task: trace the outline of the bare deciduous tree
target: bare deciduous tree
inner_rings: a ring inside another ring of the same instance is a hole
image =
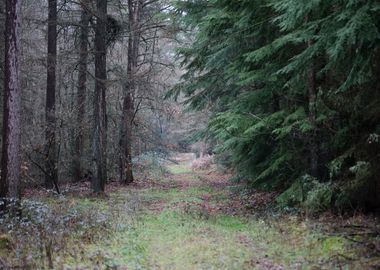
[[[129,26],[128,49],[127,79],[123,86],[124,92],[124,96],[122,118],[121,129],[120,146],[121,150],[120,159],[120,181],[123,183],[128,184],[133,182],[132,159],[132,124],[134,112],[134,99],[137,85],[136,81],[136,77],[138,65],[138,61],[140,41],[140,28],[141,10],[144,2],[140,0],[128,0],[128,13],[129,11],[128,20]]]
[[[49,189],[54,185],[59,193],[58,184],[58,165],[57,156],[56,133],[56,76],[57,54],[57,0],[49,0],[48,5],[49,12],[48,13],[48,43],[47,66],[46,104],[45,110],[46,120],[46,130],[45,137],[46,141],[45,150],[46,173],[45,178],[45,184]]]
[[[107,0],[96,0],[96,16],[95,39],[95,82],[94,105],[94,141],[93,145],[94,157],[94,166],[93,189],[95,193],[104,192],[107,177],[106,152],[106,132],[107,128],[106,123],[106,82],[107,78],[106,63],[106,45],[107,23]]]
[[[77,99],[77,106],[78,110],[77,119],[77,128],[78,132],[75,141],[75,152],[73,162],[73,170],[74,178],[76,181],[80,180],[83,176],[83,166],[82,162],[83,150],[83,124],[85,112],[86,95],[87,73],[88,49],[89,25],[90,18],[91,16],[89,12],[89,0],[83,0],[82,3],[82,7],[80,24],[79,51],[79,61],[78,76]]]

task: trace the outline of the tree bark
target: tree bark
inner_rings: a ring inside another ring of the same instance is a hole
[[[78,79],[77,98],[77,106],[78,110],[77,119],[77,124],[78,132],[75,141],[73,172],[74,180],[78,181],[83,178],[83,166],[82,161],[84,142],[84,129],[83,125],[85,113],[86,92],[87,74],[88,46],[89,27],[90,15],[88,11],[88,4],[87,0],[82,2],[82,7],[80,27],[81,27],[80,32],[79,57]]]
[[[45,184],[47,188],[52,188],[54,186],[58,189],[58,166],[57,157],[56,134],[56,124],[55,107],[56,103],[55,99],[56,91],[56,74],[57,52],[57,0],[49,0],[48,3],[48,44],[47,67],[47,77],[46,100],[45,114],[46,118],[46,129],[45,136],[46,144],[45,155],[46,167]]]
[[[132,164],[132,124],[134,113],[134,97],[137,89],[136,85],[136,81],[140,36],[140,27],[141,11],[143,4],[143,0],[128,0],[129,22],[130,30],[129,28],[128,47],[127,81],[124,86],[124,96],[120,140],[120,147],[122,152],[120,156],[120,181],[125,184],[131,183],[134,181]]]
[[[309,105],[308,103],[309,111],[309,120],[312,126],[313,130],[310,139],[309,149],[310,153],[310,166],[309,164],[310,171],[310,175],[314,177],[319,177],[318,152],[317,131],[316,114],[317,116],[316,107],[316,100],[317,96],[316,83],[316,77],[315,64],[314,59],[310,64],[308,71],[308,85]],[[308,47],[313,46],[313,41],[309,39],[308,43]]]
[[[3,131],[3,138],[2,159],[1,170],[0,193],[0,197],[6,197],[16,199],[20,197],[20,164],[21,166],[20,155],[21,127],[21,102],[20,67],[19,61],[20,57],[21,0],[6,0],[5,46],[4,99],[4,109],[3,120],[4,124]]]
[[[121,127],[121,131],[120,148],[122,152],[120,154],[120,181],[124,184],[128,184],[134,181],[132,165],[132,120],[131,115],[133,115],[133,102],[131,93],[127,93],[124,99],[123,106],[123,113]]]
[[[95,77],[94,110],[94,166],[93,189],[95,193],[104,192],[107,177],[106,172],[107,167],[106,164],[106,102],[105,97],[107,75],[106,72],[106,43],[107,21],[107,0],[96,0],[97,13],[95,32]]]
[[[4,71],[5,65],[4,61],[5,49],[5,38],[4,40],[5,34],[5,0],[0,0],[0,33],[2,38],[0,44],[0,89],[1,93],[3,93],[4,79]]]
[[[5,0],[0,0],[0,34],[2,38],[0,40],[0,94],[0,112],[2,113],[4,110],[3,103],[4,105],[4,94],[3,96],[4,90],[4,73],[5,65],[4,61],[5,49],[5,41],[4,37],[5,33]],[[4,122],[0,121],[0,131],[2,131],[3,127],[3,123]],[[0,154],[1,152],[1,148],[0,149]],[[1,117],[3,117],[3,115],[0,116]],[[1,143],[0,146],[1,147]]]

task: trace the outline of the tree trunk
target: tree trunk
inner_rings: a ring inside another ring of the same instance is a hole
[[[309,149],[310,153],[310,163],[309,167],[310,171],[310,175],[314,177],[318,177],[319,175],[318,170],[319,172],[318,159],[318,145],[317,138],[316,107],[316,100],[317,96],[316,91],[316,79],[315,64],[314,59],[310,64],[308,72],[308,85],[309,103],[308,108],[309,106],[309,120],[313,128],[313,130],[309,141],[310,141]],[[309,39],[308,43],[308,47],[313,46],[313,41]]]
[[[88,11],[88,5],[87,1],[83,1],[82,6],[80,28],[79,63],[78,78],[77,101],[78,114],[77,117],[77,126],[78,132],[75,141],[73,172],[74,180],[79,181],[83,176],[83,166],[82,162],[84,134],[84,129],[83,124],[85,112],[86,93],[87,71],[88,49],[89,23],[90,19],[90,15]]]
[[[5,0],[0,0],[0,33],[1,37],[0,42],[0,94],[0,112],[2,113],[4,110],[3,104],[4,104],[3,96],[4,90],[4,71],[5,65],[4,61],[5,49],[5,42],[4,38],[5,30]],[[3,127],[3,123],[4,122],[0,121],[0,131],[2,131]],[[1,114],[0,119],[4,116]],[[0,149],[0,154],[1,152],[1,148]],[[1,143],[0,146],[1,147]]]
[[[56,134],[55,102],[56,86],[56,73],[57,51],[57,0],[49,0],[48,3],[48,44],[47,67],[47,77],[46,100],[45,114],[46,116],[46,129],[45,136],[46,144],[45,155],[46,167],[45,184],[47,188],[52,188],[54,186],[58,187],[58,166],[57,157]]]
[[[105,97],[107,73],[106,72],[106,42],[107,20],[107,0],[97,0],[96,3],[97,9],[97,13],[95,33],[95,77],[94,110],[94,165],[93,190],[97,193],[104,192],[107,177],[106,172],[106,102]]]
[[[132,166],[132,123],[134,115],[134,98],[136,90],[136,79],[138,56],[140,37],[140,21],[142,4],[142,0],[128,0],[129,22],[130,30],[129,28],[128,49],[127,81],[124,87],[124,93],[123,112],[120,139],[120,146],[121,150],[120,161],[120,181],[125,184],[134,182]]]
[[[127,93],[126,97],[124,98],[123,107],[123,111],[121,127],[120,142],[120,148],[122,151],[120,154],[120,179],[123,184],[128,184],[133,182],[134,180],[132,166],[132,144],[131,146],[132,138],[132,122],[131,115],[133,115],[133,102],[131,93]],[[127,89],[126,92],[130,89]]]
[[[19,198],[20,194],[20,152],[21,130],[21,99],[20,76],[20,65],[19,61],[20,55],[21,0],[6,0],[6,7],[5,42],[5,61],[4,84],[4,109],[3,120],[4,124],[3,131],[3,138],[2,159],[1,170],[0,193],[0,197]]]

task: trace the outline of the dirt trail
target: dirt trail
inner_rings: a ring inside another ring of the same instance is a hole
[[[219,173],[212,167],[205,170],[191,170],[192,155],[182,155],[176,157],[178,164],[172,164],[168,166],[169,174],[156,187],[140,188],[139,190],[148,213],[143,220],[145,225],[140,231],[144,244],[144,249],[148,259],[143,266],[149,269],[341,269],[372,269],[371,263],[378,265],[376,261],[369,262],[355,255],[357,251],[350,242],[342,237],[337,236],[331,237],[315,229],[317,225],[312,223],[307,223],[296,217],[270,218],[253,217],[252,213],[261,209],[274,201],[276,193],[260,192],[243,196],[241,192],[235,192],[241,187],[229,181],[231,175]]]
[[[147,179],[140,178],[130,186],[122,186],[115,182],[107,185],[107,196],[103,198],[92,197],[88,182],[70,186],[65,191],[67,195],[57,198],[45,192],[27,193],[29,201],[38,200],[41,204],[31,216],[38,216],[40,208],[46,212],[40,222],[43,226],[19,227],[14,236],[8,236],[14,246],[12,254],[6,256],[8,265],[18,265],[20,261],[25,260],[24,264],[32,265],[31,269],[43,269],[49,260],[58,269],[106,269],[200,270],[205,269],[224,269],[228,270],[263,269],[379,269],[380,259],[377,253],[377,242],[372,238],[355,238],[355,243],[345,237],[346,231],[341,232],[337,230],[334,221],[316,221],[295,215],[279,215],[270,211],[276,194],[265,192],[249,192],[240,185],[229,181],[231,176],[217,171],[214,165],[204,170],[192,169],[191,165],[194,155],[185,154],[175,157],[177,163],[167,164],[167,173],[161,169]],[[56,248],[51,258],[47,258],[46,243],[53,243]],[[366,224],[358,218],[344,221],[349,225]],[[360,246],[360,240],[374,245]],[[40,238],[42,227],[45,239]],[[42,244],[36,249],[38,240]]]

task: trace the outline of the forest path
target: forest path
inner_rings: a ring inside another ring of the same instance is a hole
[[[259,236],[261,244],[264,239],[264,232],[257,231],[256,225],[249,225],[239,210],[241,200],[234,200],[230,191],[238,187],[229,182],[230,175],[226,175],[216,172],[214,167],[208,170],[192,170],[191,165],[191,155],[185,155],[176,156],[177,164],[171,164],[167,166],[169,174],[159,181],[155,181],[149,184],[141,182],[133,185],[136,194],[139,194],[141,206],[136,228],[138,248],[140,259],[136,260],[137,256],[129,257],[129,262],[125,261],[129,269],[249,269],[284,269],[284,267],[272,260],[261,246],[252,236]],[[115,265],[123,265],[121,261]]]
[[[274,217],[261,217],[249,215],[243,210],[247,208],[237,194],[239,186],[231,184],[228,180],[229,176],[218,173],[214,170],[192,171],[189,158],[179,158],[179,163],[168,165],[169,174],[158,181],[138,182],[129,187],[128,193],[135,195],[136,211],[128,230],[118,233],[107,241],[92,247],[99,252],[107,251],[106,264],[111,269],[181,269],[185,270],[198,269],[337,269],[344,267],[348,269],[365,269],[366,261],[351,261],[346,259],[354,255],[346,239],[339,236],[330,236],[314,223],[303,220],[294,216]],[[126,193],[122,190],[121,195]]]
[[[151,163],[151,174],[144,180],[139,175],[136,182],[128,186],[122,186],[115,181],[107,185],[107,195],[103,197],[93,196],[88,183],[71,184],[63,188],[64,195],[58,196],[52,193],[38,189],[27,190],[24,195],[25,213],[28,217],[23,224],[10,223],[13,229],[0,234],[0,266],[9,265],[3,269],[23,268],[32,269],[146,269],[169,270],[234,269],[238,270],[251,269],[378,269],[380,258],[376,254],[376,245],[357,248],[362,238],[354,238],[355,242],[347,239],[347,229],[340,231],[342,223],[337,221],[335,216],[327,220],[314,220],[298,215],[286,215],[273,212],[265,204],[272,201],[273,194],[256,192],[250,193],[241,186],[229,181],[230,175],[221,174],[213,167],[206,170],[192,170],[191,165],[192,155],[181,155],[176,157],[178,164],[168,163],[165,170],[156,166],[159,162],[155,160]],[[359,218],[344,221],[348,228],[363,228],[349,225],[364,224]]]

